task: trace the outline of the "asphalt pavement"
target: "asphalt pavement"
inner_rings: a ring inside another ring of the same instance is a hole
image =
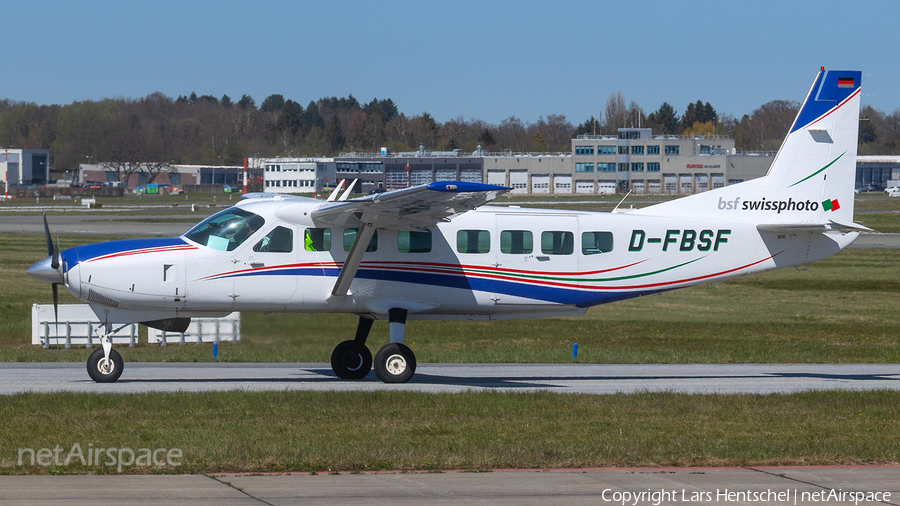
[[[591,394],[629,393],[648,391],[660,391],[699,394],[753,394],[786,393],[814,390],[864,390],[883,389],[900,390],[900,364],[419,364],[412,380],[405,384],[383,384],[372,371],[361,381],[341,380],[334,375],[328,363],[127,363],[127,348],[121,349],[126,362],[121,378],[113,384],[98,384],[89,379],[83,363],[0,363],[0,395],[28,392],[47,392],[58,391],[116,393],[225,391],[230,390],[262,391],[301,390],[330,391],[359,391],[396,390],[437,393],[473,391],[582,393]]]
[[[420,506],[424,504],[457,505],[483,504],[498,505],[630,505],[634,506],[759,504],[792,506],[801,505],[900,505],[900,467],[866,467],[659,468],[548,470],[475,472],[253,475],[47,476],[0,476],[0,504],[8,506],[29,505],[82,506],[100,504],[131,506],[156,504],[177,505],[313,505]]]

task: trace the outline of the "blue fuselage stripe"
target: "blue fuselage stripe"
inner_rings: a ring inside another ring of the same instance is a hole
[[[623,291],[619,292],[602,292],[545,286],[476,277],[470,277],[460,274],[443,274],[371,269],[359,269],[355,278],[398,282],[458,289],[513,296],[567,305],[586,307],[661,292],[666,290]],[[275,270],[260,270],[226,275],[219,278],[229,278],[263,276],[322,276],[336,279],[339,273],[338,268],[314,268],[304,267]]]

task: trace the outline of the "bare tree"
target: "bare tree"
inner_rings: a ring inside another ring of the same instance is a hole
[[[611,135],[616,133],[618,128],[623,128],[627,126],[626,124],[628,113],[624,96],[620,90],[611,95],[607,101],[605,109],[605,133]]]

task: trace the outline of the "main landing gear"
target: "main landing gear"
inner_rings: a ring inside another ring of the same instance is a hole
[[[374,365],[376,376],[386,383],[404,383],[410,380],[415,373],[416,361],[414,353],[403,342],[407,310],[396,308],[389,310],[390,334],[390,343],[382,347],[376,354],[373,362],[371,353],[365,343],[374,320],[370,318],[360,317],[355,339],[341,342],[334,350],[331,359],[332,369],[337,376],[343,379],[363,379]]]

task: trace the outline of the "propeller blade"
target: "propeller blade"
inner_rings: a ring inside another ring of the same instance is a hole
[[[59,238],[57,235],[56,241],[56,245],[55,249],[53,253],[53,259],[51,263],[51,267],[58,270],[60,263],[60,253],[59,242]]]
[[[53,283],[52,286],[54,313],[55,322],[59,323],[58,322],[58,283]]]
[[[48,252],[48,256],[52,256],[51,267],[56,270],[59,266],[59,261],[58,238],[57,239],[57,247],[55,250],[53,243],[48,224],[46,216],[46,210],[43,213],[43,219],[47,244]]]
[[[43,213],[43,220],[45,231],[48,252],[48,256],[52,256],[54,252],[51,234],[50,235],[49,227],[46,216],[46,210]]]
[[[54,319],[55,327],[56,341],[57,359],[59,356],[59,340],[58,301],[58,283],[52,283],[53,304],[54,308]]]

